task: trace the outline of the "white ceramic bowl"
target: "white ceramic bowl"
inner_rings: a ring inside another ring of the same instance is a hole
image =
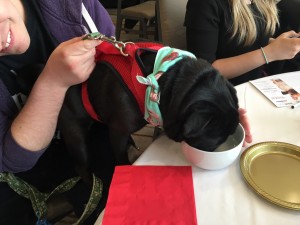
[[[225,142],[220,145],[215,151],[209,152],[194,148],[190,146],[185,142],[182,142],[182,150],[187,160],[196,166],[203,169],[212,170],[217,170],[222,169],[228,166],[234,162],[240,154],[245,137],[245,132],[241,124],[239,124],[234,134],[230,135]]]

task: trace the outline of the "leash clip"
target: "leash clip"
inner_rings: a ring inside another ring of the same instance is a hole
[[[128,56],[129,54],[124,52],[125,49],[127,44],[135,44],[132,42],[127,42],[117,41],[115,37],[114,36],[108,37],[103,34],[99,32],[93,32],[95,33],[90,33],[84,36],[83,39],[84,40],[100,40],[108,42],[114,45],[120,52],[123,56]]]

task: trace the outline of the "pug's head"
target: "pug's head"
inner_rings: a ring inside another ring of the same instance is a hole
[[[226,140],[228,136],[234,132],[239,122],[238,101],[235,88],[215,69],[207,61],[200,59],[196,59],[185,57],[170,68],[165,73],[158,81],[160,85],[161,94],[160,101],[160,108],[162,116],[164,130],[167,136],[177,142],[184,141],[191,146],[206,151],[213,151],[222,143]]]

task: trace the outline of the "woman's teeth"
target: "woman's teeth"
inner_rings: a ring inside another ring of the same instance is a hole
[[[6,43],[5,48],[8,48],[10,44],[11,40],[11,32],[9,32],[8,35]]]

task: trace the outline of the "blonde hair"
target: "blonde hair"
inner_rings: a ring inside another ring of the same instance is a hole
[[[245,0],[228,0],[231,4],[231,8],[233,17],[232,34],[232,38],[237,37],[239,43],[243,43],[246,46],[253,44],[256,39],[257,35],[257,30],[254,16],[251,10],[247,4]],[[276,5],[277,0],[253,0],[262,18],[266,22],[265,33],[267,35],[273,35],[275,31],[276,27],[279,23],[278,18],[277,6]]]

